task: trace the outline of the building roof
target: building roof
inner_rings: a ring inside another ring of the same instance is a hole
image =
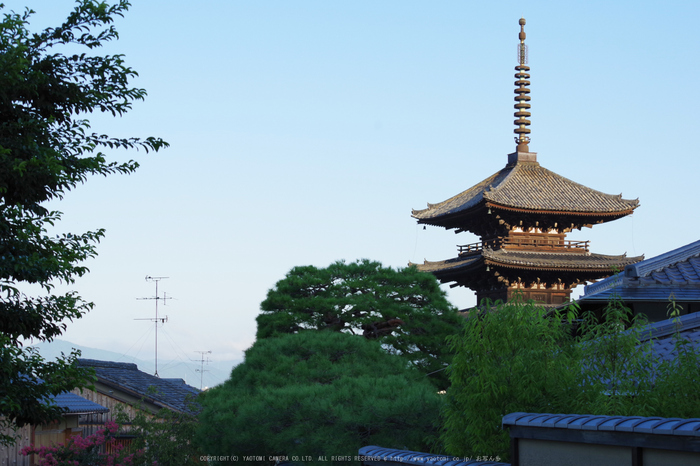
[[[130,363],[103,361],[88,359],[78,359],[79,366],[94,368],[99,382],[147,400],[159,406],[182,412],[191,412],[189,402],[193,395],[199,393],[198,389],[181,383],[177,383],[151,375],[139,370],[136,364]]]
[[[464,214],[477,207],[486,204],[490,207],[538,212],[566,213],[598,216],[612,220],[631,213],[638,205],[640,201],[622,199],[622,195],[609,195],[581,185],[542,167],[536,162],[519,162],[511,164],[467,190],[447,200],[437,204],[429,204],[427,209],[412,211],[413,217],[418,219],[420,223],[438,224],[440,218]]]
[[[585,287],[584,295],[578,300],[582,302],[595,301],[607,301],[616,296],[624,301],[668,301],[672,298],[677,301],[700,301],[700,240],[657,256],[634,264],[628,264],[622,272],[593,284]]]
[[[180,378],[164,378],[161,380],[164,380],[180,386],[185,389],[191,392],[194,396],[198,395],[201,391],[198,389],[192,386],[188,385],[184,379]]]
[[[485,249],[475,254],[466,255],[442,261],[425,261],[417,266],[419,270],[427,272],[453,271],[471,268],[481,263],[511,268],[562,271],[604,271],[608,272],[614,268],[622,268],[629,264],[639,261],[643,257],[628,257],[624,255],[606,255],[591,253],[549,252],[522,251],[503,249],[492,250]]]
[[[377,446],[364,446],[359,449],[359,456],[364,457],[363,463],[369,463],[373,464],[382,463],[396,463],[412,465],[457,466],[509,466],[508,464],[494,461],[481,461],[474,459],[461,458],[440,454],[423,453],[414,451],[385,448]]]
[[[700,437],[700,419],[688,419],[632,416],[612,416],[592,415],[525,413],[512,413],[503,417],[502,424],[504,428],[513,426],[534,427],[590,431],[625,432],[676,436],[691,437]]]
[[[73,415],[80,414],[105,413],[109,411],[109,409],[101,405],[86,399],[76,394],[68,392],[66,392],[53,396],[47,397],[54,402],[59,408],[63,409],[64,413]]]
[[[676,335],[678,335],[693,346],[696,351],[700,351],[700,313],[691,313],[675,319],[669,319],[650,324],[642,330],[640,341],[652,341],[652,350],[658,362],[674,360],[678,355],[676,348]]]

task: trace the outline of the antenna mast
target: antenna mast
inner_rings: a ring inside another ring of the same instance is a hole
[[[156,277],[146,276],[146,281],[155,282],[155,297],[143,298],[137,298],[137,300],[155,300],[155,318],[135,319],[136,320],[147,320],[155,323],[155,369],[154,376],[159,377],[158,370],[158,323],[164,324],[168,319],[167,315],[163,318],[159,318],[158,313],[158,304],[159,300],[163,300],[163,305],[165,305],[167,300],[173,298],[168,298],[165,293],[163,297],[161,298],[158,293],[158,281],[169,278],[170,277]]]
[[[204,370],[204,365],[205,361],[208,364],[210,361],[208,357],[206,357],[206,361],[205,360],[205,354],[210,354],[213,352],[211,351],[195,351],[196,353],[200,353],[201,357],[200,361],[201,363],[201,369],[196,369],[197,372],[200,372],[200,391],[202,390],[203,386],[203,373],[210,370]]]

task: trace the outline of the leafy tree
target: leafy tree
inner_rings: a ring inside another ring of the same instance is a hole
[[[137,73],[125,65],[121,55],[93,56],[90,51],[119,36],[111,23],[128,9],[129,3],[123,0],[114,5],[92,0],[80,0],[62,25],[35,33],[29,32],[28,23],[32,11],[4,13],[0,25],[0,212],[0,371],[0,418],[18,426],[50,420],[59,414],[58,408],[44,402],[47,396],[65,391],[87,382],[87,374],[75,367],[75,354],[68,355],[53,363],[45,362],[35,351],[22,347],[23,338],[50,341],[65,330],[65,321],[79,318],[93,307],[73,292],[62,295],[51,294],[55,281],[71,283],[89,270],[81,262],[95,255],[95,244],[104,234],[103,230],[74,234],[49,235],[47,229],[60,220],[62,213],[48,210],[44,203],[60,198],[94,174],[130,173],[139,165],[135,162],[109,162],[101,150],[107,148],[131,148],[157,150],[168,145],[160,139],[115,138],[92,132],[85,114],[97,111],[120,116],[130,109],[133,101],[143,99],[147,92],[129,86],[129,81]],[[47,295],[30,297],[20,291],[21,283],[39,285]],[[76,53],[68,55],[53,51],[68,49]]]
[[[500,429],[502,417],[511,412],[568,413],[678,417],[700,417],[700,406],[696,388],[700,375],[700,351],[678,333],[674,338],[678,356],[672,361],[660,361],[652,350],[652,342],[642,337],[646,320],[631,317],[631,311],[616,300],[609,302],[600,320],[592,313],[584,314],[578,322],[578,331],[571,331],[577,310],[570,308],[567,313],[552,312],[533,303],[517,301],[499,304],[467,320],[463,335],[451,338],[450,346],[456,353],[450,371],[451,386],[448,391],[442,439],[448,453],[459,456],[499,456],[507,460],[509,453],[509,433]]]
[[[193,442],[198,423],[196,415],[201,408],[192,397],[188,404],[188,412],[179,412],[164,408],[160,410],[154,415],[147,414],[146,410],[139,408],[135,410],[135,414],[132,418],[122,409],[117,408],[117,421],[123,425],[130,426],[126,432],[133,437],[130,448],[140,453],[133,460],[134,466],[187,466],[200,464],[198,458],[202,455]]]
[[[407,366],[402,358],[385,353],[377,342],[329,331],[300,331],[299,333],[259,340],[245,353],[245,362],[234,368],[227,382],[204,393],[199,400],[203,406],[197,438],[202,451],[219,456],[235,455],[248,464],[270,464],[269,456],[286,456],[290,459],[309,464],[329,464],[319,457],[355,456],[360,446],[373,444],[391,448],[426,450],[424,439],[435,431],[434,424],[438,416],[441,399],[432,384],[416,369]],[[262,460],[246,458],[246,456],[265,456]],[[333,461],[347,464],[352,461]]]
[[[340,331],[379,340],[384,348],[391,353],[401,355],[430,377],[441,390],[449,385],[444,370],[450,362],[451,356],[445,344],[446,338],[459,332],[463,324],[463,320],[446,298],[433,275],[420,272],[414,267],[396,270],[366,259],[350,263],[338,261],[325,268],[310,266],[295,267],[267,293],[267,297],[261,304],[262,313],[258,317],[257,340],[285,333],[295,333],[307,329]]]
[[[647,416],[691,418],[700,418],[700,394],[697,389],[700,378],[700,349],[693,342],[691,338],[680,333],[680,326],[677,327],[673,339],[675,358],[662,361],[654,361],[655,365],[653,372],[653,389],[644,394],[643,402],[649,409]],[[681,308],[672,300],[669,306],[669,313],[672,320],[678,325]]]
[[[575,350],[560,320],[546,318],[547,310],[531,302],[525,304],[518,299],[492,307],[468,318],[463,335],[452,337],[449,343],[456,355],[449,370],[451,382],[445,414],[445,429],[442,440],[448,453],[463,456],[508,456],[509,434],[500,428],[502,416],[512,412],[568,412],[576,406],[570,398],[581,380],[570,368],[578,364]]]
[[[600,319],[593,311],[583,315],[578,342],[580,353],[580,364],[586,385],[602,396],[590,397],[584,409],[592,414],[611,415],[647,415],[649,406],[644,406],[654,384],[654,369],[657,365],[651,341],[640,342],[644,326],[648,323],[643,315],[632,316],[631,310],[618,299],[612,299],[606,306]]]

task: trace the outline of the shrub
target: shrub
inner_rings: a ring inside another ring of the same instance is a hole
[[[132,466],[143,452],[139,451],[131,453],[123,448],[123,446],[114,442],[115,436],[118,430],[118,424],[108,421],[103,429],[98,430],[95,434],[85,437],[76,436],[69,439],[63,444],[55,446],[48,446],[36,447],[32,445],[21,450],[21,454],[27,456],[33,454],[39,455],[38,466],[78,466],[82,465],[107,466]]]
[[[502,416],[513,412],[562,413],[680,417],[700,417],[700,396],[696,388],[700,378],[700,352],[678,332],[674,338],[677,357],[669,361],[660,361],[653,351],[653,342],[641,336],[647,322],[642,318],[633,318],[630,311],[617,300],[611,300],[601,317],[588,313],[577,319],[577,310],[571,307],[565,312],[546,310],[533,302],[514,301],[490,306],[468,319],[463,335],[450,338],[450,346],[456,354],[449,372],[451,384],[444,413],[444,430],[441,438],[448,453],[459,456],[499,456],[507,459],[509,455],[509,435],[501,427]]]

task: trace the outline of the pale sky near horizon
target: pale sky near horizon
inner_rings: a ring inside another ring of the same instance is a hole
[[[211,359],[239,359],[254,340],[256,315],[267,291],[294,266],[310,264],[323,267],[337,260],[373,259],[393,267],[456,256],[456,245],[478,241],[473,235],[417,225],[410,211],[450,198],[502,168],[513,149],[514,76],[520,17],[525,16],[532,92],[532,149],[544,167],[591,188],[641,202],[631,217],[570,234],[568,239],[591,240],[592,252],[654,256],[698,239],[697,77],[700,73],[697,24],[700,2],[598,1],[577,2],[357,1],[216,1],[142,0],[115,23],[121,38],[97,53],[121,53],[140,76],[133,85],[146,88],[149,96],[122,119],[90,116],[95,131],[121,137],[160,136],[172,145],[157,155],[134,151],[109,153],[117,160],[135,158],[142,167],[132,175],[93,178],[50,207],[65,212],[58,230],[77,233],[105,227],[107,236],[98,247],[99,257],[86,263],[92,272],[71,287],[96,305],[92,313],[69,325],[62,339],[145,359],[153,357],[152,324],[134,319],[153,317],[153,302],[135,299],[155,295],[145,276],[167,276],[159,288],[173,298],[161,312],[169,317],[158,351],[165,358],[197,357],[196,351],[212,351]],[[5,0],[4,12],[33,7],[32,30],[59,24],[73,7],[72,0]],[[450,300],[461,309],[476,304],[473,291],[449,290]]]

